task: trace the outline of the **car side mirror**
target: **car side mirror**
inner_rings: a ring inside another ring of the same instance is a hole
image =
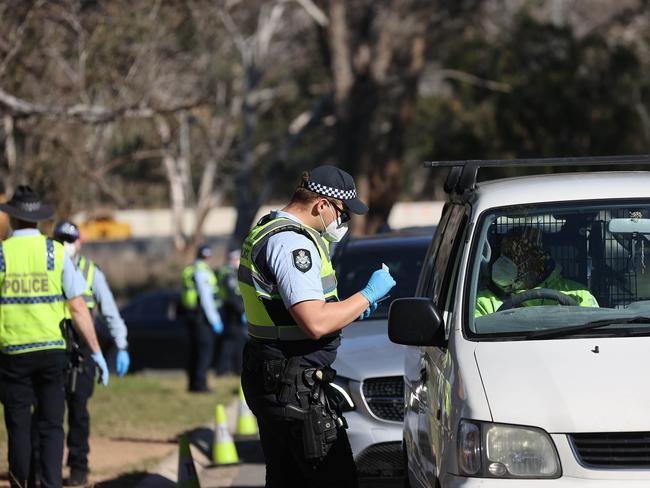
[[[445,342],[443,321],[439,312],[432,299],[420,297],[416,298],[403,298],[394,300],[389,307],[388,334],[391,341],[398,344],[418,346],[443,346]]]

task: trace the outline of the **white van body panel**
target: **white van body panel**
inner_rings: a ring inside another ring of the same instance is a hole
[[[539,427],[550,433],[629,432],[650,431],[650,376],[641,372],[650,372],[650,337],[620,338],[572,338],[538,341],[482,342],[476,348],[476,356],[494,421]]]

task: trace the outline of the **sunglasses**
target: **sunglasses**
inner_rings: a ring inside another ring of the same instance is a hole
[[[338,207],[335,203],[329,200],[327,200],[336,210],[340,216],[341,222],[341,224],[343,224],[350,221],[351,218],[349,213],[343,209]]]

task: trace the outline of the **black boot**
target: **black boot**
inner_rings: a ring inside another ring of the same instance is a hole
[[[80,470],[72,468],[68,479],[66,485],[69,486],[85,486],[87,483],[87,471]]]

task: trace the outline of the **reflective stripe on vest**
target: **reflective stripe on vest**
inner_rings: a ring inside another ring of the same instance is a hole
[[[48,349],[64,349],[65,345],[60,326],[60,322],[64,319],[66,306],[62,281],[64,249],[61,244],[48,239],[42,235],[14,237],[0,243],[0,340],[0,349],[6,354],[18,354]]]
[[[338,300],[336,278],[329,252],[329,245],[316,230],[287,218],[282,217],[278,218],[270,214],[261,219],[255,228],[250,232],[243,245],[238,276],[240,290],[244,303],[248,325],[249,335],[253,338],[289,341],[311,339],[296,325],[294,320],[284,306],[276,284],[262,274],[256,261],[269,238],[280,232],[293,231],[308,237],[315,244],[321,259],[321,279],[324,299],[329,302]]]
[[[198,269],[204,270],[208,274],[209,282],[213,289],[213,294],[218,294],[218,285],[216,276],[214,272],[207,263],[201,260],[197,260],[189,266],[185,267],[182,273],[182,285],[181,302],[184,308],[188,310],[197,310],[199,301],[198,292],[195,281],[195,274]]]
[[[80,256],[78,264],[78,269],[82,274],[86,282],[87,286],[85,292],[84,290],[83,298],[85,302],[89,309],[93,309],[96,304],[93,291],[92,290],[92,284],[94,279],[95,265],[93,261],[89,259],[84,256]]]

